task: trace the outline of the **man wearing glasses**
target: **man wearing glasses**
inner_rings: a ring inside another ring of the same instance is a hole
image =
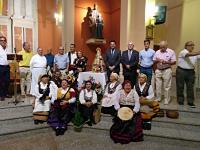
[[[62,79],[66,77],[68,71],[69,65],[69,59],[68,55],[64,53],[64,47],[60,46],[62,47],[59,47],[59,51],[58,54],[55,55],[54,62],[54,70],[60,70],[62,76],[61,77]]]
[[[195,106],[194,101],[194,92],[195,74],[195,65],[198,59],[200,59],[200,51],[196,52],[193,52],[194,47],[194,43],[191,41],[189,41],[185,43],[185,49],[181,50],[178,57],[178,66],[176,70],[176,77],[177,95],[177,101],[179,105],[184,105],[184,84],[186,84],[187,98],[187,104],[192,108],[196,107]]]
[[[10,98],[10,96],[8,94],[8,90],[10,79],[10,69],[7,58],[7,41],[6,37],[2,36],[0,36],[0,101],[4,101],[5,99],[5,97]]]

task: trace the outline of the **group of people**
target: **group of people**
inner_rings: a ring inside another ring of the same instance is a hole
[[[99,92],[99,86],[94,86],[93,80],[87,79],[82,86],[78,89],[77,82],[78,73],[86,71],[87,63],[87,58],[79,51],[75,52],[75,44],[71,44],[69,53],[65,53],[63,47],[59,47],[58,53],[54,56],[49,49],[48,54],[44,55],[42,48],[37,48],[37,54],[33,55],[28,42],[23,42],[23,50],[18,53],[22,55],[23,60],[19,62],[21,93],[22,97],[29,96],[34,96],[35,100],[33,104],[33,118],[35,124],[46,122],[55,130],[56,135],[63,135],[67,129],[67,124],[73,119],[76,112],[79,111],[83,119],[83,123],[87,123],[90,127],[94,122],[94,112],[100,104],[101,108],[101,113],[113,115],[113,124],[110,130],[110,135],[114,142],[124,143],[128,143],[132,141],[139,141],[143,140],[143,134],[142,127],[145,122],[151,120],[159,110],[159,106],[158,102],[161,101],[162,91],[162,83],[164,88],[164,104],[170,103],[170,92],[172,77],[172,70],[171,66],[176,64],[176,57],[175,52],[167,47],[167,41],[160,41],[160,49],[156,51],[150,48],[150,40],[144,40],[144,49],[138,52],[134,48],[133,42],[129,42],[127,50],[123,51],[117,50],[115,41],[110,41],[110,46],[105,53],[104,60],[106,68],[108,79],[107,85]],[[184,83],[186,83],[187,93],[187,101],[189,106],[194,107],[194,96],[195,64],[200,57],[200,52],[193,52],[194,46],[194,42],[190,41],[185,43],[185,48],[178,54],[178,66],[176,70],[177,100],[179,105],[184,105]],[[0,93],[1,102],[8,96],[9,76],[9,63],[7,59],[6,38],[1,35],[0,40]],[[153,113],[150,113],[148,118],[142,118],[143,114],[149,114],[143,108],[144,104],[152,108]],[[156,82],[155,97],[151,81],[154,70],[155,72],[155,84]],[[122,64],[124,80],[123,84],[119,79],[120,64]],[[156,69],[152,69],[155,63]],[[127,115],[130,116],[127,120]]]
[[[108,77],[111,72],[115,72],[119,74],[120,66],[120,62],[123,67],[123,71],[124,79],[131,81],[132,85],[136,84],[138,73],[142,73],[147,75],[147,80],[150,85],[151,83],[153,72],[155,75],[155,91],[156,95],[155,99],[158,101],[162,101],[162,95],[164,92],[164,103],[165,105],[169,104],[170,100],[170,93],[172,78],[172,65],[176,65],[176,55],[174,51],[168,47],[167,41],[161,41],[159,45],[160,49],[156,51],[150,48],[150,40],[144,40],[144,49],[138,52],[139,51],[134,50],[134,46],[132,42],[129,42],[128,46],[128,50],[123,51],[121,52],[116,49],[116,45],[115,41],[110,41],[110,48],[106,51],[105,60],[107,71]],[[184,105],[184,84],[186,84],[187,98],[187,104],[191,107],[195,107],[194,100],[194,94],[195,72],[195,65],[200,57],[200,51],[194,52],[194,43],[191,41],[186,42],[183,50],[181,50],[178,56],[178,60],[176,72],[177,99],[178,105]],[[164,90],[162,93],[162,88]]]

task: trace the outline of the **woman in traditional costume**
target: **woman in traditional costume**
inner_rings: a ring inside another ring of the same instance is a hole
[[[56,136],[61,135],[65,134],[64,133],[67,129],[67,125],[71,120],[72,119],[76,109],[75,102],[76,102],[75,93],[74,89],[70,87],[67,80],[65,79],[63,79],[61,85],[63,86],[60,88],[58,88],[57,93],[57,99],[53,102],[50,112],[48,123],[55,131],[56,132]]]
[[[93,113],[96,108],[97,110],[97,95],[95,91],[95,90],[90,89],[92,88],[92,82],[89,80],[85,82],[85,89],[82,89],[79,96],[80,106],[80,111],[83,117],[85,122],[90,126],[92,125],[93,119]]]
[[[102,105],[101,112],[105,114],[110,114],[114,116],[116,113],[116,108],[115,110],[114,105],[117,101],[115,100],[117,100],[117,96],[119,91],[122,87],[119,81],[118,82],[119,77],[117,73],[111,73],[110,77],[110,81],[107,85],[105,91],[105,92],[102,99]]]
[[[154,92],[152,86],[152,85],[147,82],[147,76],[145,74],[141,73],[138,77],[138,81],[135,85],[135,89],[140,98],[140,103],[141,107],[140,110],[143,121],[143,128],[146,129],[151,129],[151,122],[152,118],[156,116],[157,113],[160,109],[159,103],[158,102],[154,100]]]
[[[139,111],[140,108],[139,97],[135,90],[132,89],[132,86],[130,81],[125,81],[123,84],[123,89],[121,90],[120,91],[117,97],[118,103],[115,104],[115,107],[118,111],[117,116],[113,119],[114,123],[110,129],[110,136],[112,140],[116,143],[119,143],[126,144],[133,141],[141,141],[143,140],[142,121]]]
[[[51,104],[51,100],[54,100],[56,95],[55,91],[57,90],[57,86],[52,82],[50,81],[49,83],[49,76],[45,74],[46,75],[41,76],[41,81],[36,85],[35,90],[35,96],[36,98],[33,105],[34,105],[33,116],[34,122],[35,124],[42,123],[45,121],[47,121]]]

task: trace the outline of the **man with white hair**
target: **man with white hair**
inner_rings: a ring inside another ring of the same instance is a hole
[[[187,98],[187,102],[189,106],[193,108],[195,107],[194,100],[194,92],[195,74],[195,64],[196,64],[198,59],[200,59],[200,51],[195,52],[193,51],[194,47],[194,45],[193,41],[189,41],[185,43],[185,48],[179,53],[178,60],[178,66],[176,70],[176,77],[177,95],[177,101],[179,105],[183,105],[184,103],[184,84],[186,84]]]
[[[175,52],[171,49],[167,48],[168,44],[167,45],[167,41],[161,41],[160,44],[160,49],[157,51],[156,52],[153,58],[154,63],[158,64],[157,65],[157,69],[155,70],[156,84],[156,99],[157,101],[161,101],[162,86],[162,82],[164,85],[164,104],[167,105],[170,101],[170,93],[172,77],[172,71],[171,66],[176,64],[176,57]]]
[[[123,67],[123,70],[124,80],[128,80],[131,81],[133,87],[135,85],[137,78],[137,74],[138,76],[137,72],[139,60],[139,52],[133,49],[134,47],[134,46],[133,42],[129,42],[128,45],[128,50],[123,51],[121,58],[121,62]]]
[[[43,54],[43,49],[39,47],[37,50],[37,54],[33,56],[30,62],[30,70],[32,75],[32,79],[31,86],[30,94],[35,96],[35,88],[37,84],[38,86],[39,77],[45,74],[46,74],[46,70],[47,62],[46,58]]]

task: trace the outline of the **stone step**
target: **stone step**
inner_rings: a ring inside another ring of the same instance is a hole
[[[3,120],[15,118],[17,118],[31,116],[32,116],[32,110],[33,110],[31,105],[23,105],[23,106],[7,107],[0,108],[0,121]]]
[[[12,134],[4,136],[0,136],[0,147],[7,150],[25,150],[29,149],[42,150],[64,150],[68,149],[73,150],[100,150],[104,149],[109,150],[132,150],[136,149],[149,150],[160,150],[158,149],[167,150],[199,150],[200,143],[198,142],[185,141],[173,139],[159,137],[155,137],[146,135],[144,137],[144,142],[132,142],[128,144],[115,144],[110,138],[108,130],[95,130],[91,128],[85,128],[80,132],[74,132],[73,127],[69,127],[64,136],[55,136],[55,134],[50,128],[46,128],[17,133],[18,134]]]
[[[192,108],[185,106],[171,106],[161,105],[161,109],[166,110],[164,111],[169,110],[178,110],[179,114],[183,116],[187,116],[188,115],[190,117],[194,118],[199,117],[200,119],[200,109],[198,108]],[[17,109],[30,108],[32,111],[32,105],[30,104],[21,104],[19,105],[11,105],[0,107],[0,113],[4,111],[4,112],[8,110],[8,111],[12,111],[12,109]]]
[[[179,112],[179,118],[177,119],[171,119],[166,117],[156,118],[153,119],[155,123],[156,122],[163,122],[175,124],[179,125],[180,124],[194,126],[200,126],[200,113],[196,112],[180,111]],[[32,106],[30,105],[26,105],[22,106],[8,107],[0,108],[0,121],[8,120],[18,118],[31,117],[32,115]],[[108,115],[102,114],[102,118],[103,116],[105,120],[107,118],[108,121],[113,119],[112,118],[110,115]]]
[[[196,127],[191,126],[177,125],[162,123],[154,123],[153,121],[152,130],[149,131],[145,130],[144,133],[145,135],[149,136],[166,138],[173,139],[188,141],[200,142],[200,133],[198,128]],[[45,123],[41,125],[34,125],[31,117],[26,117],[22,118],[12,119],[1,121],[0,128],[0,136],[6,136],[4,135],[14,134],[22,132],[26,132],[28,131],[41,129],[45,128],[49,128],[49,126]],[[103,117],[101,121],[96,125],[94,125],[91,127],[84,125],[83,131],[85,128],[89,128],[97,130],[107,130],[109,133],[109,130],[112,125],[112,121],[110,119],[109,121],[105,119],[107,117]],[[69,126],[72,126],[72,123],[70,123]]]

